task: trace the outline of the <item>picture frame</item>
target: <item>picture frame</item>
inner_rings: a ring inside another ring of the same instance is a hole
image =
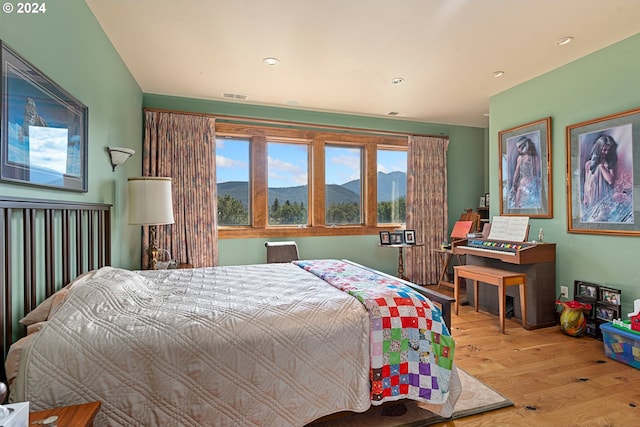
[[[574,296],[587,300],[588,303],[594,302],[598,299],[599,295],[599,285],[582,281],[575,280],[574,283]]]
[[[505,130],[499,132],[499,179],[500,185],[499,202],[500,216],[526,216],[532,218],[553,218],[553,211],[551,153],[551,116],[542,119]]]
[[[379,232],[380,240],[380,245],[390,245],[391,243],[390,236],[390,232],[388,231],[381,231]]]
[[[602,286],[599,289],[599,295],[598,299],[600,303],[601,302],[617,306],[621,305],[621,290]]]
[[[581,303],[588,304],[592,307],[589,311],[584,311],[585,317],[588,319],[595,319],[595,315],[596,305],[595,301],[589,298],[577,296],[574,299],[574,300]]]
[[[620,310],[618,306],[616,306],[600,303],[596,303],[596,319],[607,321],[612,321],[616,319],[620,318]]]
[[[404,244],[404,232],[393,232],[391,233],[390,234],[390,244],[395,245],[400,245]]]
[[[0,180],[10,182],[80,192],[87,192],[87,162],[88,108],[54,82],[4,42],[0,40],[0,80],[2,84],[0,88],[1,101],[0,124]]]
[[[404,243],[410,245],[414,245],[416,244],[415,231],[413,230],[405,230],[404,233],[403,240],[404,238]]]
[[[486,192],[484,197],[485,201],[484,202],[484,207],[490,208],[490,196],[488,192]]]
[[[635,109],[567,126],[566,131],[567,172],[568,182],[567,188],[568,232],[575,233],[635,236],[640,235],[640,214],[634,207],[634,197],[640,197],[640,194],[635,194],[634,178],[640,177],[640,162],[633,162],[633,158],[638,159],[640,155],[640,109]]]
[[[602,339],[600,330],[599,325],[603,322],[593,319],[588,319],[586,322],[586,328],[585,335],[594,338],[601,340]]]

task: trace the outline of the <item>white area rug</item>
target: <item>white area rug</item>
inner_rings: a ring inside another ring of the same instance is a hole
[[[349,415],[339,418],[310,424],[309,427],[422,427],[431,425],[436,423],[460,418],[485,412],[514,405],[512,402],[461,369],[457,367],[462,386],[462,393],[456,404],[452,417],[447,419],[441,417],[427,410],[420,408],[420,404],[412,401],[406,401],[407,413],[401,416],[386,416],[382,414],[383,408],[379,407],[373,407],[364,413]]]

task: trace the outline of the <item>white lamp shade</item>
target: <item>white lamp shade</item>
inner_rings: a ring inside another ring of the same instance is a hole
[[[139,177],[139,178],[128,178],[129,200],[129,224],[136,225],[151,225],[170,224],[174,223],[171,189],[171,178],[165,177]]]

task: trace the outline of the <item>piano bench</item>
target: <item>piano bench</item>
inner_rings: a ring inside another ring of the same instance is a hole
[[[526,328],[526,274],[478,265],[461,265],[459,266],[454,266],[454,290],[455,306],[454,310],[456,315],[458,314],[459,288],[459,278],[465,278],[473,281],[475,311],[478,311],[478,283],[481,282],[498,287],[500,327],[503,335],[505,331],[505,316],[506,294],[506,287],[517,285],[519,286],[522,321],[522,326]]]

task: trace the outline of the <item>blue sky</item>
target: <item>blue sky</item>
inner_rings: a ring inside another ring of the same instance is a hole
[[[310,146],[301,144],[269,143],[268,156],[269,187],[286,187],[307,184],[307,153]],[[233,181],[247,181],[249,166],[248,162],[249,145],[248,141],[224,139],[216,139],[216,171],[218,183]],[[326,147],[325,151],[326,163],[325,177],[327,184],[343,184],[359,177],[360,161],[360,151],[356,149],[348,149],[344,147]],[[387,173],[394,171],[406,172],[406,152],[385,150],[384,155],[378,157],[378,170]]]

